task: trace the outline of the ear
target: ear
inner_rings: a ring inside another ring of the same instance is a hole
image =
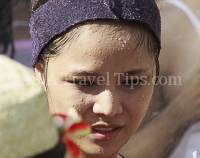
[[[46,91],[45,80],[43,76],[43,72],[40,62],[38,62],[35,67],[34,70],[35,68],[36,78],[37,78],[39,83],[43,86],[44,91]]]

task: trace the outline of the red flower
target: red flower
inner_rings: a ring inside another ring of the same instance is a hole
[[[53,114],[53,121],[56,127],[58,128],[60,136],[63,141],[66,145],[67,157],[72,158],[76,158],[78,157],[80,153],[80,149],[79,148],[70,138],[79,136],[83,136],[89,134],[91,131],[91,126],[85,121],[83,121],[81,116],[74,108],[70,107],[66,112],[65,114]]]

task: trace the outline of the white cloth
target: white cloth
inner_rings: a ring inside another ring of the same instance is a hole
[[[192,126],[191,127],[185,134],[181,140],[179,145],[178,146],[174,151],[170,157],[171,158],[200,158],[200,121]],[[192,23],[197,32],[200,38],[200,21],[199,19],[194,13],[185,3],[180,0],[166,0],[163,2],[167,2],[172,4],[182,10],[188,17]]]
[[[187,131],[186,132],[177,148],[174,151],[170,157],[171,158],[200,158],[200,122],[199,122],[195,124]]]

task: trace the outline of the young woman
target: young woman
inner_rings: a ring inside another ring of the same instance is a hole
[[[154,1],[128,0],[121,1],[111,0],[82,1],[78,0],[71,1],[67,0],[55,1],[57,0],[44,1],[40,0],[35,3],[30,25],[33,44],[33,67],[35,67],[37,77],[44,85],[52,113],[63,113],[67,107],[73,106],[78,110],[85,120],[91,124],[92,128],[92,133],[83,137],[78,137],[74,140],[81,148],[81,158],[112,158],[121,157],[118,152],[136,130],[144,116],[153,92],[156,74],[159,70],[158,57],[160,50],[160,18],[159,11]]]

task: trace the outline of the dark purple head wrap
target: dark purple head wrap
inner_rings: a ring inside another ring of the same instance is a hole
[[[135,21],[140,22],[147,26],[156,38],[158,45],[158,53],[160,52],[161,44],[160,40],[161,32],[161,23],[159,10],[154,0],[49,0],[49,1],[36,10],[32,16],[30,20],[30,31],[32,39],[32,66],[34,67],[38,60],[40,55],[47,44],[54,38],[68,29],[77,24],[83,22],[91,20],[102,19],[124,20],[127,21]]]

